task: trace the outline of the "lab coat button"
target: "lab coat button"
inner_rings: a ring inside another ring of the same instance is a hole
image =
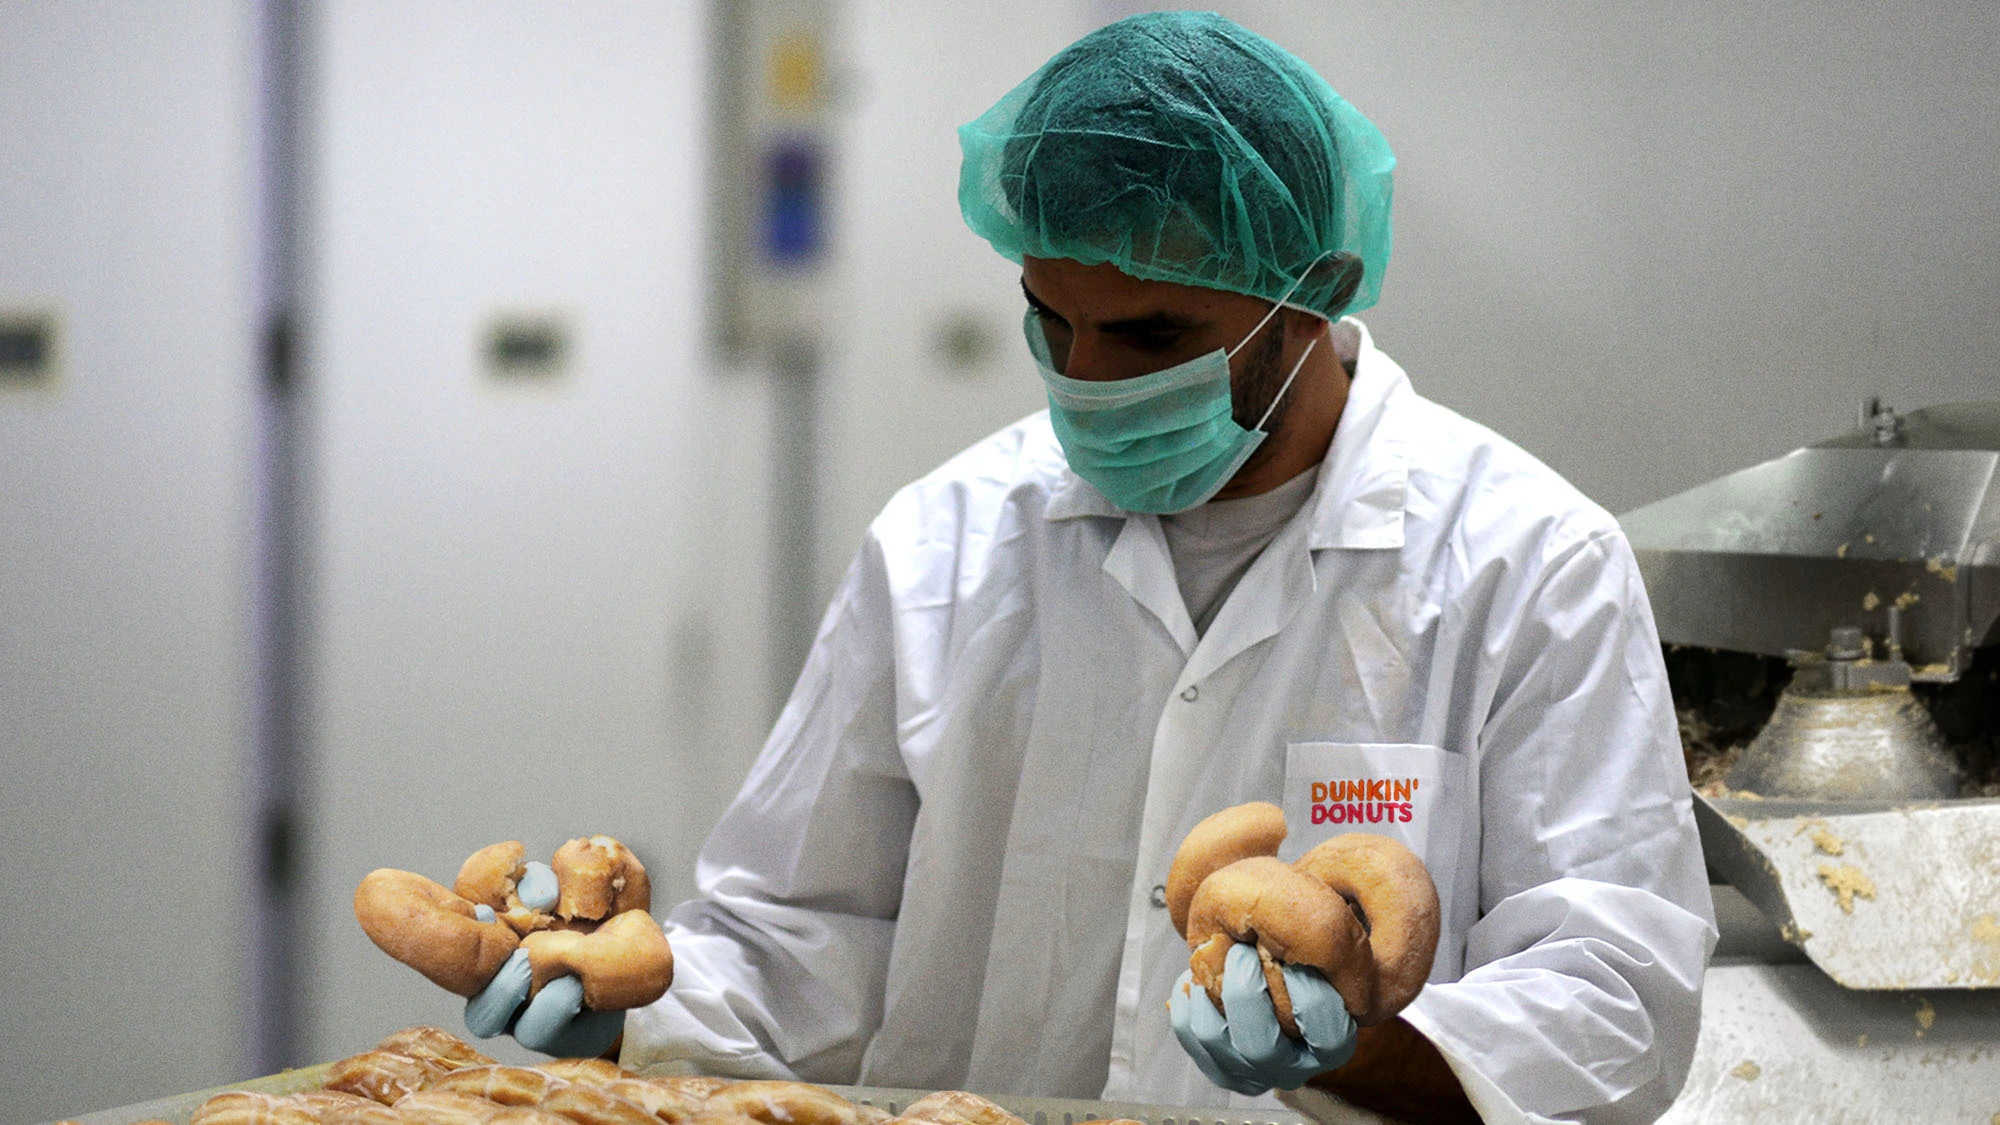
[[[1166,889],[1163,884],[1154,886],[1151,891],[1150,898],[1151,905],[1156,908],[1165,908],[1167,904],[1166,897]]]
[[[1185,701],[1191,703],[1196,701],[1199,694],[1197,686],[1191,685],[1182,692],[1180,697]]]

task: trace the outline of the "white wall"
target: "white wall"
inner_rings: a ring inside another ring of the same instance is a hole
[[[492,841],[519,837],[543,855],[574,834],[611,832],[654,859],[656,894],[667,903],[691,889],[691,853],[713,817],[715,759],[740,774],[739,760],[703,742],[702,647],[717,622],[695,590],[702,448],[699,259],[703,24],[694,2],[608,5],[327,0],[315,22],[315,130],[307,189],[309,322],[305,362],[312,452],[311,784],[308,1056],[334,1058],[417,1020],[458,1026],[460,1004],[370,946],[352,918],[348,896],[374,866],[411,868],[448,883],[466,854]],[[496,385],[475,367],[476,337],[492,310],[509,307],[565,309],[575,327],[574,369],[548,385]]]
[[[981,113],[1056,51],[1093,26],[1087,7],[1072,0],[1026,0],[1002,4],[940,4],[916,0],[853,0],[836,28],[848,71],[839,135],[835,294],[839,307],[824,403],[828,478],[820,566],[826,595],[844,571],[868,522],[894,491],[975,440],[1045,405],[1041,385],[1023,348],[1018,270],[963,225],[956,198],[960,154],[955,129]],[[963,367],[949,363],[939,344],[946,325],[959,318],[982,327],[992,347],[985,359]]]
[[[6,1060],[0,1121],[41,1121],[243,1077],[243,947],[250,896],[245,808],[250,741],[251,486],[254,457],[254,24],[248,3],[61,4],[8,0],[0,15],[0,307],[57,308],[64,335],[61,373],[51,387],[0,388],[0,839],[12,904],[0,917],[0,1059]]]
[[[1876,390],[1900,408],[2000,395],[1991,357],[2000,352],[2000,195],[2000,7],[1978,0],[1927,4],[1491,5],[1235,5],[1248,18],[1322,69],[1380,124],[1399,152],[1396,258],[1372,328],[1425,392],[1517,439],[1617,512],[1852,427],[1859,398]]]

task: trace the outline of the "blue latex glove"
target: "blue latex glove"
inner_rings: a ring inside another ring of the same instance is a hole
[[[549,865],[536,861],[527,861],[523,876],[516,882],[515,895],[528,910],[547,911],[552,910],[559,900],[559,886],[557,877]]]
[[[532,1050],[558,1057],[599,1057],[609,1050],[623,1029],[623,1011],[596,1011],[583,1008],[581,980],[567,975],[552,980],[530,1001],[531,971],[527,949],[517,949],[482,990],[467,1001],[464,1024],[476,1037],[489,1038],[510,1032],[518,1042]],[[491,920],[491,909],[482,905],[475,909],[481,920]]]
[[[1223,1010],[1218,1011],[1205,990],[1193,985],[1191,973],[1184,972],[1174,986],[1169,1003],[1171,1023],[1178,1040],[1202,1072],[1216,1085],[1246,1095],[1260,1095],[1272,1088],[1296,1089],[1312,1077],[1344,1065],[1354,1054],[1357,1029],[1339,994],[1318,970],[1286,965],[1281,970],[1303,1040],[1290,1038],[1281,1031],[1255,947],[1238,942],[1227,954],[1222,986]]]

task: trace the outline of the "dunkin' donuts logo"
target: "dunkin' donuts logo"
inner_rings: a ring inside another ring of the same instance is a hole
[[[1312,824],[1409,823],[1413,820],[1413,805],[1420,778],[1398,779],[1357,778],[1312,782],[1310,786]]]

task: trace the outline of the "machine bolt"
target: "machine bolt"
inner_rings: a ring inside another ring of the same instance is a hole
[[[1861,428],[1869,433],[1874,445],[1887,446],[1895,444],[1901,435],[1903,421],[1892,408],[1882,403],[1880,397],[1871,395],[1864,400],[1861,407]]]
[[[1829,643],[1825,653],[1830,661],[1856,661],[1868,655],[1868,642],[1861,629],[1855,626],[1839,626],[1832,629]]]

